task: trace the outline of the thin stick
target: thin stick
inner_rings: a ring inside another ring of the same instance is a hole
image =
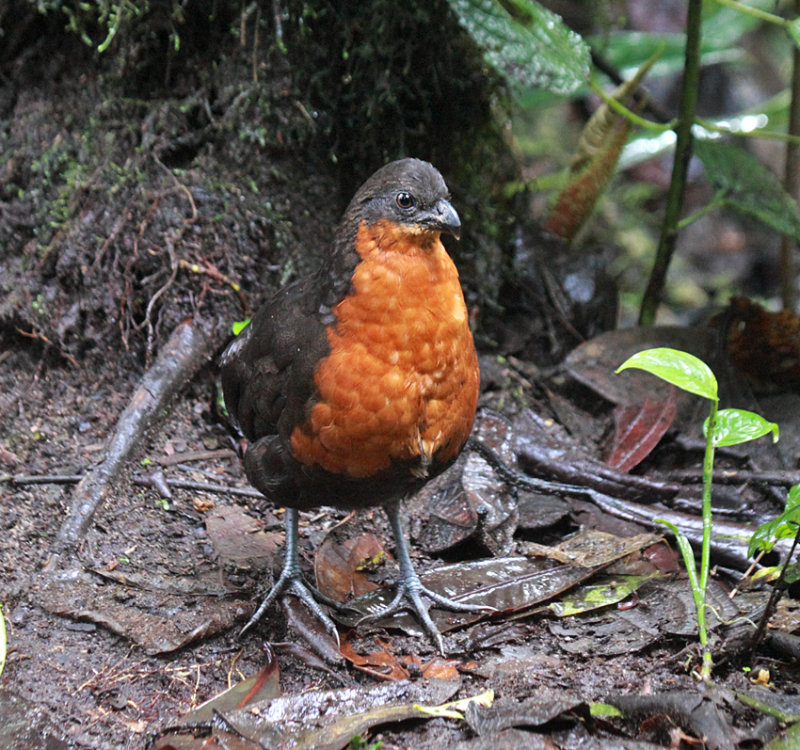
[[[169,486],[178,489],[182,489],[258,499],[264,499],[264,495],[255,489],[234,487],[226,485],[189,481],[177,479],[165,478],[165,483]],[[62,475],[52,474],[50,475],[0,475],[0,482],[5,482],[17,486],[45,484],[78,484],[88,475]],[[141,476],[133,476],[132,483],[138,486],[154,486],[153,478]]]

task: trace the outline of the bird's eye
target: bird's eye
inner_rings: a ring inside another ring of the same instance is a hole
[[[413,207],[415,203],[414,198],[407,192],[403,191],[398,193],[396,197],[396,202],[399,207],[404,210],[407,210]]]

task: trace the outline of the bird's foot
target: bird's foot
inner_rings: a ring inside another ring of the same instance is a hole
[[[440,654],[445,655],[442,635],[430,615],[430,604],[423,599],[426,598],[440,607],[458,612],[479,612],[488,613],[497,612],[495,608],[489,606],[460,602],[449,598],[424,586],[417,574],[414,572],[403,576],[399,579],[395,596],[391,602],[379,611],[365,616],[358,621],[356,625],[369,621],[385,618],[402,610],[410,610],[414,612],[423,626],[434,642]]]
[[[280,597],[285,594],[291,594],[297,597],[320,622],[336,642],[338,648],[340,643],[337,627],[321,606],[319,602],[338,610],[343,610],[347,609],[346,605],[331,599],[306,582],[299,571],[287,565],[254,614],[240,632],[240,637],[246,633],[262,616],[267,609]]]

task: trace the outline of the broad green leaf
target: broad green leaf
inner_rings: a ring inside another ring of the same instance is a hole
[[[250,318],[240,321],[234,321],[232,325],[232,330],[234,335],[238,336],[241,331],[245,329],[250,322]]]
[[[686,391],[714,401],[718,400],[716,379],[710,368],[700,359],[686,352],[666,347],[660,347],[641,351],[633,355],[616,369],[617,373],[629,368],[642,369]]]
[[[613,31],[591,39],[592,47],[601,52],[606,59],[626,77],[652,55],[654,49],[661,46],[664,50],[652,72],[653,77],[672,74],[682,71],[685,63],[685,34],[679,33]],[[700,49],[701,65],[705,66],[727,62],[746,61],[751,55],[745,48],[737,46],[740,39],[762,23],[757,17],[714,3],[704,3],[703,18],[703,32]],[[774,0],[748,0],[749,6],[769,11],[773,10]]]
[[[656,78],[679,73],[685,64],[685,35],[681,33],[654,33],[646,32],[614,31],[600,38],[589,39],[603,50],[605,56],[626,79],[659,47],[663,48],[662,54],[653,68],[652,77]],[[747,54],[745,50],[734,47],[735,41],[724,45],[706,43],[704,33],[704,41],[701,47],[701,64],[706,65],[747,61]]]
[[[769,553],[776,542],[781,539],[794,537],[800,528],[800,484],[796,484],[788,492],[787,501],[784,511],[774,519],[763,524],[755,531],[749,543],[748,553],[751,557],[758,549]]]
[[[746,410],[730,408],[717,411],[713,440],[714,446],[731,446],[754,440],[772,432],[773,436],[773,442],[777,442],[779,438],[779,428],[777,424],[768,421],[758,414]],[[708,428],[708,419],[706,419],[703,428],[703,434],[707,436]]]
[[[585,41],[563,23],[562,19],[533,0],[451,0],[447,0],[459,21],[483,51],[484,59],[513,85],[524,90],[533,87],[541,87],[562,95],[572,93],[589,79],[589,48]]]
[[[755,218],[776,231],[800,240],[800,210],[797,204],[786,191],[777,176],[747,152],[730,144],[708,139],[698,139],[695,143],[695,153],[703,161],[709,181],[723,194],[726,205],[744,215]]]

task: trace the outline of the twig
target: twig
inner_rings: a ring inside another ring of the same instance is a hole
[[[780,575],[773,588],[762,616],[755,632],[749,645],[752,654],[763,636],[768,623],[774,613],[777,604],[785,589],[785,580],[788,567],[800,540],[800,529],[799,527],[786,558],[782,565]]]
[[[145,319],[147,326],[147,347],[146,351],[148,360],[148,364],[152,356],[155,332],[155,326],[152,320],[152,311],[154,306],[157,301],[169,288],[173,284],[178,272],[179,265],[176,258],[174,248],[174,239],[168,233],[164,240],[170,263],[170,275],[167,281],[153,294],[148,303],[145,314]]]
[[[236,458],[237,454],[234,450],[227,448],[220,449],[179,453],[170,456],[154,459],[154,461],[162,466],[166,466],[197,461],[219,459]]]
[[[170,487],[195,491],[201,491],[223,495],[227,495],[260,499],[264,500],[264,495],[255,489],[245,488],[168,478],[164,478],[164,482]],[[87,475],[61,475],[57,474],[49,475],[6,475],[0,475],[0,482],[18,486],[45,484],[79,484]],[[151,476],[136,475],[131,479],[134,485],[153,487],[155,483]]]
[[[263,500],[264,496],[261,492],[250,488],[239,488],[226,485],[222,485],[175,479],[165,478],[166,484],[171,487],[195,491],[202,491],[212,493],[259,499]],[[140,486],[153,486],[154,483],[152,478],[148,476],[137,476],[133,476],[133,483]]]
[[[713,472],[713,481],[718,484],[729,485],[759,483],[791,486],[800,482],[800,471],[783,470],[769,471],[723,470]],[[681,470],[668,472],[664,476],[670,481],[681,483],[698,483],[703,481],[702,471],[698,470]]]

